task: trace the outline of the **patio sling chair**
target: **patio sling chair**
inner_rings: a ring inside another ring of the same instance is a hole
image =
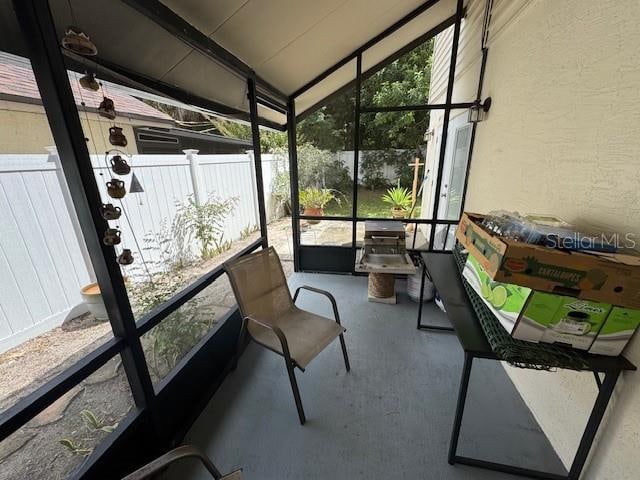
[[[226,475],[222,475],[207,456],[204,455],[200,450],[193,446],[187,445],[175,448],[123,478],[123,480],[144,480],[154,478],[159,473],[166,469],[170,465],[185,458],[195,458],[200,460],[213,479],[218,480],[243,480],[242,470],[238,470]]]
[[[296,367],[304,372],[309,363],[334,340],[339,337],[347,373],[350,366],[343,334],[345,330],[341,325],[335,298],[328,292],[308,286],[298,287],[292,299],[279,258],[274,248],[270,248],[225,263],[225,267],[240,309],[243,319],[238,345],[239,353],[246,331],[255,342],[284,357],[286,369],[289,377],[300,422],[303,426],[306,420],[294,371]],[[295,303],[301,289],[325,295],[332,304],[335,320],[331,320],[296,307]]]

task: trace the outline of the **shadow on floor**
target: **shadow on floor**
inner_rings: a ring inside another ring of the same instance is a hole
[[[470,467],[447,465],[447,454],[460,378],[463,355],[454,334],[416,331],[417,305],[401,292],[398,306],[366,302],[366,278],[334,275],[294,274],[290,279],[291,287],[308,284],[331,291],[336,297],[343,323],[352,367],[351,373],[346,373],[337,340],[312,362],[305,373],[296,372],[308,423],[300,427],[282,358],[254,344],[249,346],[236,371],[231,373],[184,440],[202,448],[224,472],[242,466],[247,480],[331,479],[507,479],[515,477]],[[458,454],[565,474],[562,464],[500,364],[479,360],[474,365],[459,446]],[[300,307],[331,317],[330,304],[324,297],[305,291],[299,300]],[[167,479],[206,479],[205,471],[184,466],[180,471],[168,471]],[[425,322],[447,324],[447,318],[433,303],[425,304]],[[405,282],[397,282],[398,292],[404,291]]]

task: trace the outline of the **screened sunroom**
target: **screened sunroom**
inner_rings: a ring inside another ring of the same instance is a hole
[[[0,9],[0,479],[420,479],[636,479],[640,418],[637,412],[639,345],[633,334],[640,321],[640,264],[635,242],[638,235],[640,7],[637,1],[555,0],[1,0]]]

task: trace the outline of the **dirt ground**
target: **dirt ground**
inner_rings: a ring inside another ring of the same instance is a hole
[[[129,388],[118,357],[116,357],[0,444],[0,480],[23,478],[65,478],[82,463],[90,452],[128,412],[132,406]],[[110,322],[98,322],[89,313],[66,321],[60,326],[0,355],[0,413],[76,362],[112,336]],[[227,279],[223,276],[202,292],[198,307],[214,317],[212,323],[236,303]],[[293,272],[291,222],[288,217],[271,223],[269,227],[269,241],[279,253],[287,277]],[[232,250],[191,268],[186,276],[192,280],[209,271],[258,238],[258,232],[234,243]],[[84,412],[89,411],[99,421],[98,426],[88,421]]]

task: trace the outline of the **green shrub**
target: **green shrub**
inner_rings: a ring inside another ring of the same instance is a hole
[[[336,154],[326,150],[319,149],[310,144],[300,144],[298,148],[297,156],[298,160],[298,175],[299,187],[301,190],[309,187],[322,188],[340,191],[347,191],[352,185],[352,179],[347,168],[344,163],[336,157]]]

